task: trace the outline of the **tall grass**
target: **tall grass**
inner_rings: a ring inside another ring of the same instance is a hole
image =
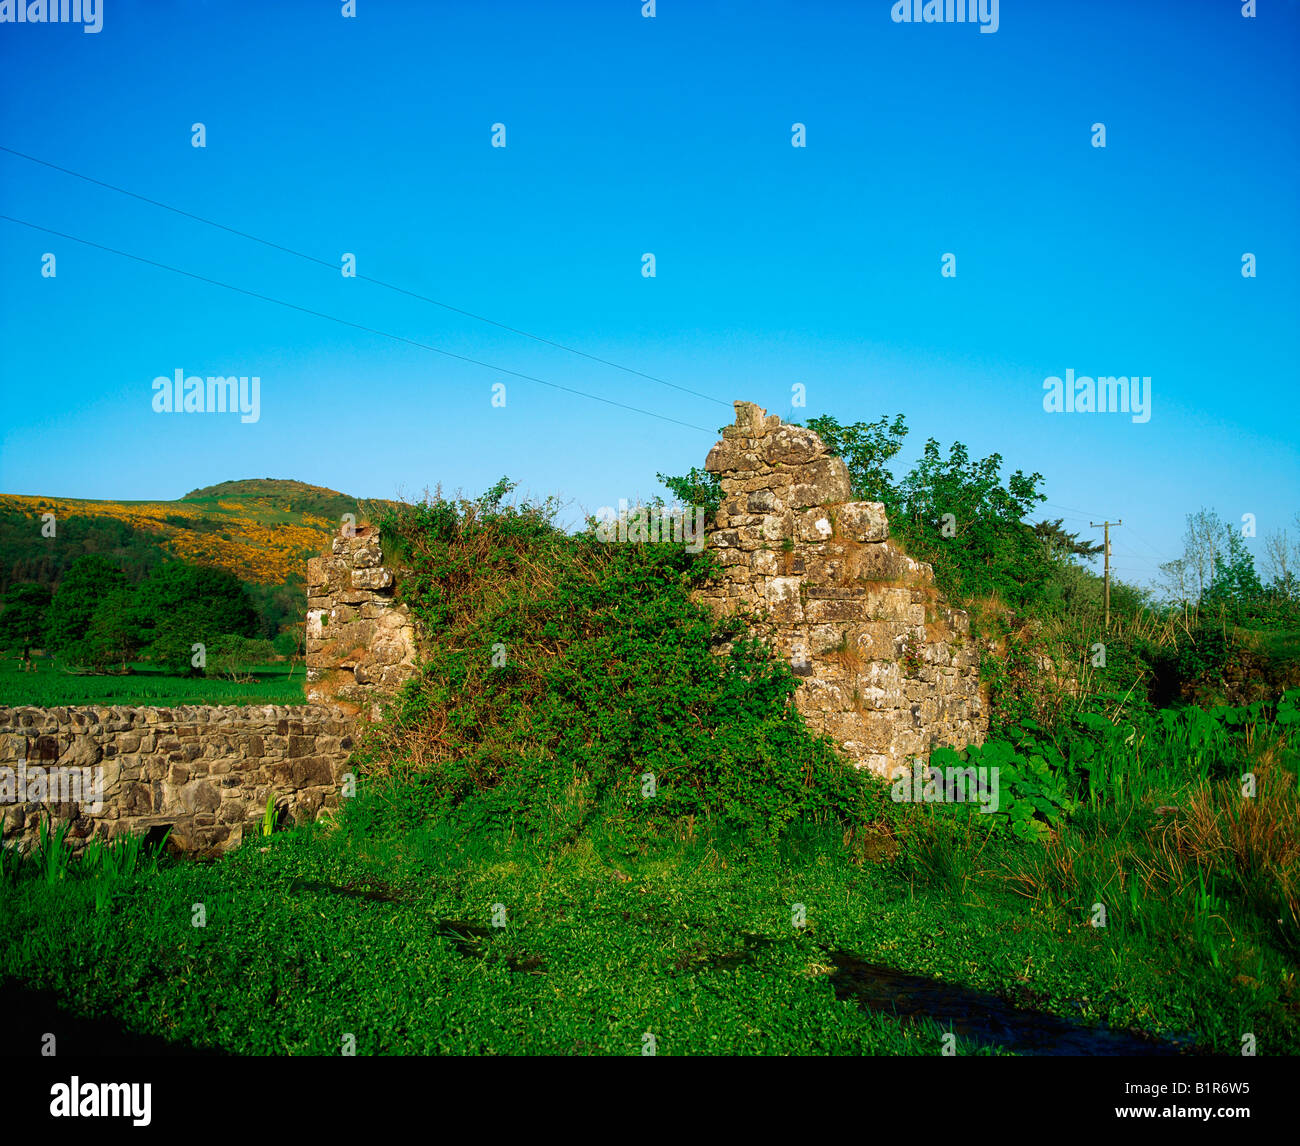
[[[71,854],[71,850],[66,841],[70,826],[67,822],[55,829],[51,818],[47,818],[38,825],[38,851],[37,858],[42,878],[46,884],[53,884],[65,879]]]
[[[1000,877],[1015,891],[1051,909],[1071,911],[1084,920],[1095,903],[1105,905],[1109,926],[1147,938],[1163,930],[1184,931],[1217,967],[1223,950],[1237,944],[1245,933],[1270,937],[1286,949],[1300,953],[1300,818],[1297,814],[1299,692],[1289,692],[1277,706],[1258,704],[1234,708],[1165,710],[1116,724],[1093,712],[1079,717],[1080,736],[1063,740],[1066,757],[1078,765],[1083,799],[1079,813],[1061,830],[1003,862]]]
[[[104,911],[120,886],[138,878],[149,878],[157,874],[170,831],[154,846],[146,847],[144,835],[123,833],[108,841],[95,840],[88,843],[74,865],[72,849],[67,840],[71,824],[64,822],[57,827],[48,819],[38,824],[38,842],[31,857],[25,860],[15,844],[0,850],[0,884],[12,888],[27,873],[48,887],[68,881],[94,881],[97,910]]]

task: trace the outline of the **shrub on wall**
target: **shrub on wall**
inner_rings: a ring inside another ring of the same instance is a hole
[[[406,686],[387,725],[368,751],[371,766],[406,781],[424,810],[522,826],[532,832],[564,834],[596,814],[641,822],[696,817],[716,818],[754,835],[774,836],[795,819],[849,821],[867,798],[864,778],[842,759],[832,743],[811,734],[791,701],[798,679],[762,645],[746,639],[740,621],[720,621],[690,597],[691,589],[717,569],[709,553],[689,554],[681,545],[603,543],[591,532],[570,537],[552,525],[553,506],[501,504],[507,488],[500,483],[484,499],[452,502],[439,497],[395,510],[377,522],[385,539],[396,539],[404,567],[401,593],[420,620],[426,643],[420,677]],[[727,639],[734,643],[726,656],[715,651]]]

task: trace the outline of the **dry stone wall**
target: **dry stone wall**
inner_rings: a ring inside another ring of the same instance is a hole
[[[710,452],[704,468],[718,475],[725,497],[708,538],[724,569],[721,578],[698,595],[719,613],[747,612],[757,621],[759,634],[804,678],[795,701],[813,728],[835,738],[858,764],[884,775],[941,745],[957,747],[982,742],[987,731],[987,705],[979,684],[979,660],[966,613],[949,607],[936,588],[931,567],[909,557],[890,537],[883,504],[851,500],[849,471],[813,430],[787,425],[752,403],[735,402],[736,420]]]
[[[77,850],[93,839],[106,839],[125,832],[156,838],[171,828],[171,846],[184,853],[205,854],[223,851],[260,832],[268,798],[273,796],[279,824],[309,822],[324,808],[336,806],[354,731],[352,720],[318,706],[251,706],[0,708],[0,806],[5,842],[26,851],[37,841],[38,825],[48,819],[69,824],[68,842]]]
[[[268,797],[274,798],[278,823],[307,822],[337,803],[348,759],[361,723],[378,715],[379,703],[415,670],[415,632],[407,608],[395,601],[396,573],[383,564],[377,531],[365,524],[334,539],[330,553],[308,562],[307,706],[243,706],[0,708],[0,816],[5,844],[29,850],[46,820],[68,823],[72,847],[127,832],[156,838],[169,828],[172,849],[191,854],[216,854],[238,844],[249,832],[260,833]]]

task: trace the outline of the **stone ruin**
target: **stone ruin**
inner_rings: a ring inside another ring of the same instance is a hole
[[[811,429],[787,425],[751,403],[735,402],[736,420],[708,455],[704,468],[718,475],[725,497],[706,537],[724,569],[720,579],[697,592],[697,598],[721,613],[746,612],[759,636],[803,678],[795,702],[812,727],[836,740],[857,764],[884,776],[939,747],[982,743],[987,731],[987,705],[979,681],[979,653],[965,612],[949,607],[937,589],[931,567],[908,556],[890,536],[883,504],[853,500],[847,467]],[[345,715],[378,719],[382,702],[416,671],[419,639],[409,608],[397,601],[397,587],[407,570],[385,564],[377,529],[364,524],[333,539],[331,552],[308,563],[307,700]]]
[[[707,457],[705,470],[718,475],[725,496],[707,539],[723,567],[722,578],[700,591],[698,597],[721,614],[749,613],[761,638],[804,679],[794,699],[812,728],[834,738],[858,765],[885,776],[938,747],[982,743],[988,728],[987,705],[979,683],[979,656],[966,613],[948,606],[936,588],[931,567],[910,557],[890,537],[883,504],[853,500],[847,467],[811,429],[786,425],[754,404],[737,401],[735,421]]]
[[[326,706],[346,715],[378,718],[382,699],[389,697],[414,673],[417,652],[415,626],[408,606],[395,600],[400,571],[384,566],[378,531],[368,524],[349,529],[333,539],[331,553],[307,561],[308,605],[306,632],[307,702]]]
[[[416,670],[418,636],[409,608],[397,600],[397,587],[406,570],[385,563],[377,529],[364,525],[334,537],[330,553],[308,561],[307,705],[286,707],[68,708],[0,708],[0,836],[26,850],[35,844],[38,823],[46,816],[69,823],[71,847],[125,832],[171,832],[174,847],[190,852],[217,853],[258,832],[268,796],[281,820],[308,822],[323,808],[335,806],[356,733]],[[749,613],[757,632],[803,678],[794,700],[813,728],[837,740],[856,763],[884,776],[939,746],[981,743],[987,731],[986,705],[978,681],[978,654],[965,612],[948,607],[935,587],[932,571],[892,542],[882,504],[852,500],[848,470],[812,430],[787,425],[750,403],[736,402],[736,419],[707,457],[706,470],[718,474],[725,497],[707,538],[724,569],[697,597],[722,613]],[[95,773],[102,785],[93,804],[82,794],[33,794],[31,779]]]

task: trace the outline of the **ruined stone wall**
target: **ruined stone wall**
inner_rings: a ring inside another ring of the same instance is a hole
[[[407,607],[395,602],[395,572],[383,565],[377,532],[365,525],[333,540],[331,553],[308,561],[307,706],[239,706],[0,708],[0,810],[4,843],[28,850],[45,820],[70,824],[69,841],[74,848],[124,832],[156,837],[170,827],[170,847],[189,854],[213,854],[237,845],[249,832],[260,833],[268,795],[274,797],[279,822],[307,822],[338,800],[341,781],[361,721],[377,717],[379,704],[414,671],[415,635]],[[76,798],[64,799],[54,785],[78,783]]]
[[[803,680],[795,701],[813,728],[834,737],[859,765],[883,775],[936,747],[983,743],[988,715],[978,680],[978,654],[965,612],[947,606],[936,587],[930,566],[910,558],[891,538],[882,503],[852,501],[848,469],[811,429],[786,425],[754,404],[735,402],[736,419],[707,457],[705,469],[719,476],[725,496],[708,540],[724,568],[722,577],[698,595],[720,613],[747,612],[760,619],[759,633]]]
[[[306,645],[308,702],[328,706],[343,713],[377,719],[380,701],[393,693],[415,671],[416,643],[414,623],[408,607],[395,600],[397,576],[401,571],[384,566],[377,529],[363,524],[350,533],[334,537],[331,554],[308,560],[308,607]]]
[[[359,723],[378,717],[381,702],[415,672],[418,640],[409,608],[395,599],[401,568],[386,566],[377,530],[363,525],[334,539],[330,553],[308,561],[307,706],[0,708],[0,805],[4,842],[30,847],[45,816],[70,823],[73,847],[125,831],[150,835],[171,827],[173,847],[197,854],[223,851],[259,830],[268,795],[274,795],[280,821],[306,822],[335,803]],[[707,539],[724,567],[722,577],[698,595],[720,612],[746,611],[755,617],[760,635],[804,678],[795,700],[813,727],[835,738],[859,764],[884,774],[937,746],[982,742],[988,722],[966,613],[946,606],[927,566],[910,558],[890,538],[883,505],[852,500],[847,469],[812,430],[789,426],[750,403],[736,402],[737,419],[707,457],[706,469],[719,475],[725,498]],[[72,768],[101,776],[103,807],[91,807],[94,791],[75,800],[31,799],[33,777]]]
[[[321,707],[235,706],[16,708],[0,707],[0,809],[4,841],[27,851],[37,840],[38,824],[48,818],[70,824],[68,842],[75,848],[125,832],[156,837],[171,827],[171,847],[192,854],[215,853],[234,846],[250,833],[259,835],[268,797],[274,795],[279,824],[310,822],[323,807],[335,807],[354,730],[352,721]]]

